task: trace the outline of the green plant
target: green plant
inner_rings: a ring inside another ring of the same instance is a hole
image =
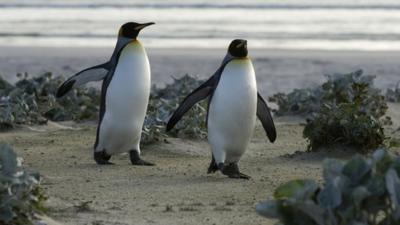
[[[367,151],[382,146],[385,139],[383,124],[390,124],[390,118],[384,116],[388,108],[384,98],[380,93],[380,90],[373,87],[373,76],[363,76],[361,71],[357,71],[352,73],[341,75],[339,74],[328,76],[328,81],[322,85],[323,95],[319,111],[310,115],[303,132],[304,137],[309,140],[309,144],[308,149],[315,150],[323,146],[343,145],[353,147],[362,151]]]
[[[96,119],[98,116],[98,110],[100,102],[100,92],[94,88],[78,88],[71,91],[65,96],[59,99],[55,99],[55,94],[58,87],[65,79],[61,77],[53,77],[51,73],[47,73],[40,76],[31,78],[27,74],[18,76],[19,80],[14,86],[0,78],[0,130],[14,127],[19,124],[45,124],[47,120],[58,121],[72,120],[77,121]],[[147,144],[164,139],[167,136],[164,131],[164,126],[169,116],[176,108],[183,99],[187,95],[201,84],[203,81],[187,75],[180,78],[174,78],[173,83],[169,84],[162,88],[153,87],[150,97],[147,116],[146,116],[143,128],[142,143]],[[192,108],[183,119],[179,122],[174,130],[168,134],[174,136],[197,137],[202,138],[206,136],[206,126],[205,121],[206,111],[205,107],[207,103],[203,102]]]
[[[5,96],[0,96],[0,130],[12,128],[17,124],[44,124],[47,120],[43,117],[41,115],[38,110],[39,110],[35,97],[26,93],[20,89],[14,89]]]
[[[397,86],[393,89],[388,89],[386,93],[386,100],[389,102],[400,102],[400,82],[399,82],[395,85]]]
[[[147,112],[143,126],[141,140],[141,144],[149,144],[160,141],[166,138],[167,136],[164,131],[165,122],[165,118],[168,112],[165,111],[163,101],[160,99],[155,98],[153,94],[151,94],[150,97]]]
[[[268,218],[279,219],[279,224],[288,225],[389,225],[400,224],[400,157],[394,156],[385,149],[379,149],[373,153],[372,158],[365,159],[358,155],[354,157],[346,163],[332,159],[325,159],[323,165],[323,173],[324,183],[322,187],[314,180],[306,179],[292,180],[278,187],[275,191],[273,196],[274,198],[258,204],[256,209],[259,214]]]
[[[305,116],[315,112],[319,111],[320,106],[323,94],[323,91],[321,87],[318,87],[314,89],[306,88],[308,89],[295,89],[291,92],[287,94],[281,93],[274,94],[273,96],[269,97],[269,101],[275,103],[280,107],[277,109],[273,109],[274,114],[277,116],[294,115],[298,115]]]
[[[17,74],[18,80],[14,86],[1,79],[0,82],[0,130],[14,127],[19,124],[42,124],[46,123],[48,119],[55,121],[73,120],[78,121],[97,118],[98,110],[98,105],[100,101],[99,91],[93,88],[79,88],[72,91],[64,97],[60,99],[55,99],[55,93],[60,84],[65,80],[61,77],[53,77],[51,73],[46,73],[40,76],[31,78],[27,74],[23,75]]]
[[[205,81],[194,78],[188,75],[186,75],[180,78],[174,78],[174,81],[162,88],[153,87],[149,102],[148,111],[145,121],[142,138],[142,143],[149,143],[163,139],[167,136],[164,132],[166,122],[171,114],[179,105],[183,99],[197,87]],[[190,110],[187,113],[172,131],[167,134],[177,137],[178,136],[182,136],[192,138],[202,138],[206,137],[206,124],[205,120],[206,114],[206,102],[202,102],[201,104],[197,104]]]
[[[161,89],[156,89],[154,92],[156,98],[160,99],[163,103],[165,108],[164,112],[167,112],[166,117],[163,118],[165,123],[171,114],[179,105],[183,100],[189,94],[204,82],[204,80],[198,79],[190,76],[186,74],[186,75],[180,78],[174,78],[173,83],[167,85]],[[197,104],[190,110],[186,114],[170,133],[170,135],[177,136],[182,136],[191,138],[198,137],[202,138],[206,137],[206,123],[207,103],[208,102],[204,101],[199,104]]]
[[[0,224],[21,225],[26,225],[33,224],[33,220],[35,219],[35,215],[40,214],[45,212],[44,202],[46,199],[40,186],[40,176],[36,173],[26,171],[22,166],[22,160],[18,158],[11,147],[5,144],[0,144]]]
[[[312,89],[296,89],[288,94],[280,93],[274,95],[269,98],[269,101],[274,102],[279,106],[279,110],[275,110],[275,114],[279,116],[286,115],[299,115],[308,116],[311,114],[320,112],[323,105],[327,103],[333,103],[337,104],[346,103],[351,103],[358,97],[362,98],[364,108],[365,112],[379,118],[383,116],[387,110],[387,105],[384,97],[379,89],[374,87],[373,82],[376,76],[367,75],[363,75],[362,69],[348,74],[339,74],[327,75],[327,81],[320,86]],[[364,92],[361,95],[360,92]]]

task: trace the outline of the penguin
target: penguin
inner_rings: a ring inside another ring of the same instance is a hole
[[[142,129],[147,109],[150,93],[150,64],[145,50],[141,43],[137,40],[137,36],[142,29],[156,23],[143,23],[129,22],[122,25],[119,30],[117,43],[110,59],[108,62],[85,69],[79,72],[65,81],[58,89],[56,96],[60,98],[73,88],[77,87],[92,81],[98,81],[103,80],[101,91],[101,100],[96,139],[94,146],[94,159],[98,165],[114,164],[109,161],[112,155],[125,152],[129,152],[130,160],[133,165],[150,166],[155,165],[140,158],[140,141]]]
[[[248,56],[247,41],[240,39],[235,39],[230,44],[226,55],[217,71],[205,82],[187,96],[172,115],[167,124],[166,131],[171,130],[175,125],[191,107],[201,100],[208,98],[208,105],[206,121],[208,130],[208,141],[210,145],[212,153],[212,158],[208,169],[208,173],[214,173],[219,170],[230,178],[235,178],[248,179],[251,177],[239,171],[238,163],[245,151],[251,139],[257,117],[259,118],[268,137],[270,142],[274,142],[277,136],[275,126],[268,105],[259,93],[258,94],[255,73],[251,60]]]

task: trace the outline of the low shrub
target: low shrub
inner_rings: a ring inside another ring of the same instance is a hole
[[[47,120],[58,121],[72,120],[79,121],[97,118],[99,103],[100,102],[99,91],[93,88],[79,88],[70,92],[64,97],[60,99],[55,99],[55,94],[58,87],[65,79],[61,77],[53,77],[51,73],[46,73],[40,76],[31,78],[27,74],[23,75],[17,74],[18,80],[14,86],[1,79],[0,82],[0,130],[11,128],[21,124],[33,125],[34,124],[45,124]]]
[[[274,102],[279,106],[279,110],[274,110],[277,116],[290,115],[297,115],[308,116],[314,113],[320,112],[324,104],[331,103],[339,104],[344,103],[352,103],[356,100],[356,96],[362,99],[366,113],[370,113],[375,117],[381,118],[387,110],[387,105],[384,97],[379,89],[374,87],[374,83],[375,76],[367,75],[363,75],[362,69],[348,74],[339,74],[327,75],[327,81],[320,86],[310,89],[296,89],[288,94],[278,93],[270,97],[269,101]],[[360,92],[364,92],[361,95]]]
[[[400,223],[400,157],[394,156],[385,149],[381,149],[374,152],[371,159],[365,159],[358,155],[354,157],[346,163],[332,159],[325,159],[323,165],[323,175],[324,183],[321,187],[316,181],[309,179],[300,179],[290,181],[278,187],[275,191],[272,199],[259,203],[256,208],[257,212],[261,215],[268,218],[279,219],[279,224],[288,225],[346,225],[350,224],[365,225],[394,225]]]
[[[313,89],[309,88],[305,89],[295,89],[291,92],[287,94],[283,93],[279,93],[272,95],[274,96],[269,97],[269,101],[275,103],[280,107],[277,109],[273,109],[274,114],[277,116],[298,115],[302,116],[306,116],[319,111],[323,95],[323,91],[321,87]]]
[[[164,87],[160,88],[153,86],[149,102],[147,115],[145,120],[142,138],[142,143],[149,143],[161,140],[167,136],[165,133],[165,126],[169,118],[173,112],[179,105],[184,98],[205,81],[197,79],[188,75],[186,75],[180,78],[174,78],[174,81]],[[190,110],[186,114],[175,127],[172,131],[168,132],[168,135],[175,137],[200,138],[206,137],[206,124],[205,120],[206,116],[206,101],[204,101],[199,104],[197,104]]]
[[[340,74],[328,76],[328,81],[322,85],[323,95],[320,105],[319,111],[310,115],[307,120],[303,133],[304,137],[309,140],[309,144],[308,148],[311,150],[316,150],[323,146],[329,146],[342,145],[356,148],[361,151],[367,151],[382,146],[385,139],[383,124],[391,124],[390,118],[384,116],[388,108],[384,97],[377,88],[373,87],[374,76],[363,76],[361,71],[357,71],[352,73],[340,75]]]
[[[5,144],[0,144],[0,224],[19,225],[29,225],[34,223],[35,215],[44,213],[45,211],[44,203],[46,199],[40,186],[40,176],[36,173],[26,171],[22,166],[22,160],[18,158],[12,148]]]
[[[161,89],[157,89],[153,92],[156,99],[160,99],[164,106],[163,113],[168,112],[168,116],[170,116],[183,100],[189,94],[204,82],[204,80],[198,79],[190,76],[186,74],[186,75],[180,78],[174,78],[173,83],[167,85]],[[202,138],[206,137],[206,123],[207,105],[207,101],[203,101],[198,104],[194,105],[176,125],[169,133],[170,135],[177,136],[181,136],[191,138]],[[166,123],[167,121],[168,117],[164,117]]]
[[[393,89],[388,89],[386,93],[386,99],[388,102],[392,102],[399,103],[400,101],[400,82],[399,82],[395,85],[397,86]]]
[[[64,121],[71,120],[76,121],[93,120],[98,118],[98,112],[100,101],[100,91],[94,88],[78,88],[74,89],[61,98],[56,99],[55,94],[60,84],[64,81],[64,77],[55,77],[49,72],[37,77],[31,77],[27,74],[23,75],[19,74],[17,83],[13,85],[7,82],[0,77],[0,131],[11,128],[23,124],[27,125],[44,124],[49,120],[54,121]],[[173,83],[169,84],[162,88],[153,87],[150,98],[148,107],[148,111],[143,128],[142,143],[146,144],[161,140],[167,136],[164,131],[164,127],[169,117],[183,99],[192,91],[200,85],[203,81],[187,75],[174,79]],[[200,104],[196,104],[169,134],[175,137],[180,136],[193,138],[198,137],[202,138],[206,136],[206,126],[205,122],[206,108],[206,101]]]

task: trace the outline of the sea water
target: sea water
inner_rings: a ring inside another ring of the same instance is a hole
[[[156,25],[147,28],[141,32],[140,37],[147,47],[172,48],[225,48],[233,38],[249,39],[249,47],[256,48],[328,50],[374,50],[395,51],[400,50],[400,1],[390,0],[281,0],[277,1],[263,0],[248,0],[244,1],[232,0],[149,0],[127,1],[117,0],[113,1],[99,0],[0,0],[0,46],[51,46],[58,47],[69,46],[101,47],[114,45],[119,26],[127,21],[144,22],[156,22]]]

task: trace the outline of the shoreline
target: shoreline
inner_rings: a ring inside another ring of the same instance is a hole
[[[25,56],[37,56],[37,53],[43,53],[50,54],[52,53],[59,56],[56,52],[68,53],[80,51],[85,51],[90,54],[96,53],[97,54],[102,52],[111,54],[114,47],[114,45],[106,47],[91,46],[83,47],[78,46],[68,47],[37,46],[8,46],[0,45],[0,57],[9,56],[19,56],[22,54],[16,50],[26,49],[28,54]],[[299,56],[303,55],[307,53],[314,55],[324,55],[341,54],[358,56],[363,53],[367,57],[372,54],[381,56],[388,55],[400,55],[400,50],[387,51],[383,50],[331,50],[297,49],[273,48],[253,48],[249,47],[249,54],[252,54],[256,56],[260,56],[262,52],[267,52],[272,54],[272,56],[287,54],[293,54]],[[227,48],[218,48],[196,47],[176,47],[178,48],[148,47],[145,46],[147,53],[168,53],[172,52],[180,54],[187,54],[187,52],[196,51],[202,54],[210,53],[214,54],[218,52],[226,53]]]
[[[392,88],[399,82],[400,68],[398,61],[400,57],[400,51],[334,51],[259,49],[250,49],[249,54],[252,59],[256,71],[259,88],[264,95],[271,95],[278,92],[288,92],[295,88],[301,88],[312,87],[325,81],[324,74],[343,73],[351,72],[362,68],[366,74],[377,75],[375,85],[380,89]],[[16,73],[26,73],[35,75],[47,72],[52,72],[56,75],[70,76],[84,68],[105,62],[112,53],[113,47],[96,48],[92,47],[85,48],[77,47],[68,48],[64,47],[10,47],[0,46],[0,73],[7,81],[16,82]],[[152,71],[152,82],[158,86],[172,81],[172,77],[178,77],[187,74],[197,76],[204,79],[212,75],[218,67],[227,49],[212,49],[178,48],[174,49],[160,48],[147,48]]]

